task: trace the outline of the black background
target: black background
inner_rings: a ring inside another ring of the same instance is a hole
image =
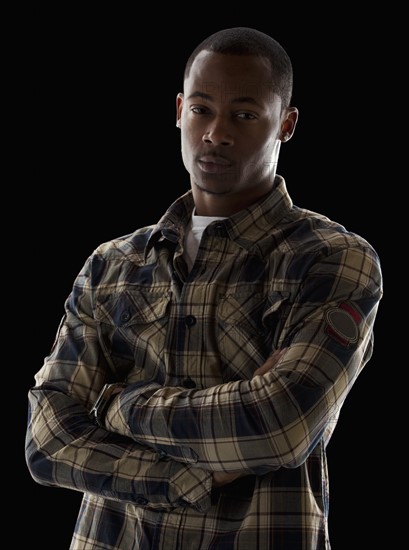
[[[52,344],[72,282],[87,257],[99,243],[130,232],[137,227],[156,221],[171,201],[189,188],[189,179],[180,159],[179,132],[175,126],[175,97],[181,89],[184,64],[193,47],[209,33],[231,25],[253,26],[277,38],[292,57],[295,75],[293,102],[301,112],[294,138],[282,147],[278,173],[284,176],[294,203],[320,212],[367,238],[376,247],[382,260],[386,287],[390,249],[383,229],[388,187],[383,161],[382,136],[386,132],[377,100],[381,95],[380,72],[386,61],[378,43],[379,28],[343,12],[298,14],[290,8],[272,16],[265,13],[222,16],[202,13],[203,6],[194,6],[181,17],[160,13],[149,18],[119,9],[87,12],[57,11],[44,13],[32,31],[28,52],[27,100],[30,110],[26,126],[31,145],[28,156],[29,184],[24,193],[25,212],[16,211],[20,221],[19,240],[20,259],[9,260],[21,262],[19,295],[25,312],[23,331],[18,323],[18,341],[13,354],[18,385],[22,390],[19,400],[21,435],[17,459],[25,516],[33,528],[16,533],[22,547],[56,550],[67,550],[82,497],[79,493],[36,485],[26,469],[23,450],[28,390]],[[373,470],[383,467],[380,447],[385,389],[382,375],[387,357],[386,332],[388,301],[386,290],[375,327],[375,354],[350,392],[328,450],[330,482],[330,530],[333,550],[372,548],[385,535],[382,482]]]

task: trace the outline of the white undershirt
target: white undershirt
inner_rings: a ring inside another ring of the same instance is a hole
[[[201,216],[195,215],[195,210],[194,210],[185,235],[184,250],[184,257],[187,263],[189,272],[193,266],[200,243],[203,232],[207,226],[209,224],[214,221],[226,219],[226,217]]]

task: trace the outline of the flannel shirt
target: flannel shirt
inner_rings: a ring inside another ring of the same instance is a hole
[[[258,202],[224,220],[213,222],[205,229],[192,271],[188,272],[183,256],[184,237],[194,206],[191,190],[175,201],[157,223],[101,245],[88,258],[73,285],[53,346],[35,377],[35,384],[29,391],[29,413],[26,440],[26,460],[33,479],[42,485],[67,488],[85,493],[70,547],[74,550],[201,550],[328,549],[329,484],[325,449],[335,427],[344,400],[373,351],[373,329],[383,286],[379,256],[367,241],[324,216],[293,205],[283,178],[277,175],[273,191]],[[109,406],[105,428],[95,424],[89,412],[104,384],[115,380],[128,384]],[[244,476],[218,489],[212,489],[212,471],[245,472]],[[278,363],[265,375],[252,375],[274,350],[287,348]]]

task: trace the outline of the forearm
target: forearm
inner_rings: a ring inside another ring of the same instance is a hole
[[[286,466],[295,466],[297,460],[302,461],[309,451],[310,438],[314,437],[310,425],[306,434],[308,420],[300,419],[298,405],[289,399],[294,388],[282,389],[282,382],[275,373],[270,381],[264,376],[252,381],[234,382],[198,391],[148,385],[136,397],[130,386],[113,404],[106,418],[108,429],[123,433],[178,461],[215,471],[237,471],[246,470],[254,474]],[[291,433],[291,423],[298,439],[296,443]],[[320,400],[316,394],[310,398],[315,401]]]
[[[147,447],[128,438],[110,433],[94,425],[86,409],[68,396],[46,385],[40,388],[33,388],[29,393],[30,409],[30,417],[26,440],[26,453],[27,463],[32,476],[39,483],[50,486],[58,486],[126,502],[157,508],[171,508],[182,505],[189,505],[198,510],[204,510],[209,504],[212,479],[208,472],[171,460]]]
[[[324,314],[316,313],[303,327],[278,363],[264,374],[249,380],[236,381],[202,390],[188,390],[176,387],[162,387],[155,383],[129,385],[108,412],[107,425],[109,429],[124,434],[180,461],[215,471],[247,471],[257,473],[282,467],[295,467],[305,460],[320,438],[326,438],[353,383],[370,354],[372,346],[371,322],[363,326],[362,337],[356,345],[341,349],[327,334]],[[311,334],[315,339],[311,345]]]

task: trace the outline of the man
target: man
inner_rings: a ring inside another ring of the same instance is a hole
[[[37,483],[80,491],[85,493],[70,549],[208,550],[213,549],[329,549],[328,522],[328,476],[325,450],[347,394],[372,353],[374,322],[383,288],[379,257],[367,241],[324,216],[293,205],[282,176],[276,173],[281,144],[292,138],[299,111],[291,106],[292,65],[285,51],[274,39],[252,28],[233,28],[214,33],[196,48],[187,62],[182,93],[177,95],[177,126],[181,129],[182,159],[190,177],[191,190],[174,202],[157,223],[101,245],[86,262],[74,285],[53,347],[31,389],[26,451],[28,468]]]

